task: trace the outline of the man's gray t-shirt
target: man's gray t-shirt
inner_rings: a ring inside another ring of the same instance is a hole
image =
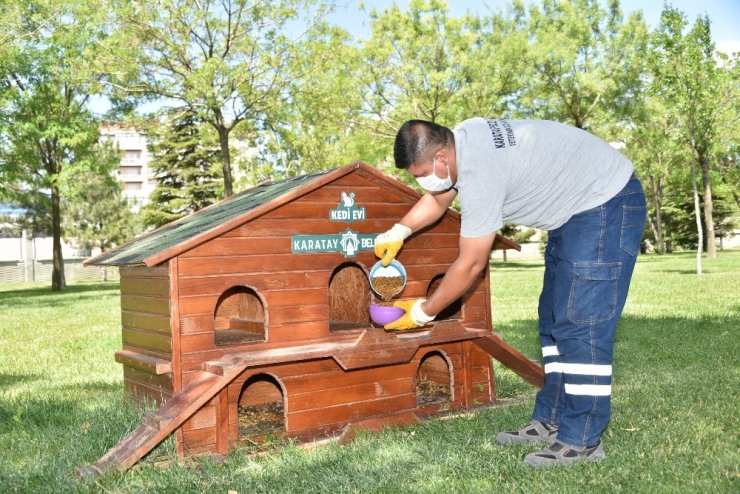
[[[583,130],[553,121],[531,120],[502,120],[473,118],[464,121],[454,129],[458,178],[455,187],[458,191],[462,213],[461,236],[475,238],[495,232],[506,222],[547,230],[553,230],[565,223],[573,215],[598,206],[615,196],[625,185],[633,172],[633,165],[627,158],[603,140]]]

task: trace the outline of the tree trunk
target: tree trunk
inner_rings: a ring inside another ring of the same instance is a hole
[[[229,129],[223,126],[219,126],[218,128],[221,156],[222,168],[224,183],[224,198],[231,196],[233,193],[233,182],[230,158],[229,141]]]
[[[60,196],[58,186],[53,184],[51,188],[52,214],[53,259],[52,284],[52,291],[60,291],[66,288],[66,283],[64,271],[64,262],[62,254],[61,241],[61,223]]]
[[[697,250],[697,274],[702,275],[702,258],[701,258],[703,250],[703,236],[701,216],[696,173],[696,166],[692,159],[691,171],[692,181],[692,186],[694,198],[695,214],[698,235]]]
[[[656,250],[658,254],[663,255],[666,253],[666,249],[664,236],[664,232],[662,220],[662,198],[663,186],[660,178],[656,179],[652,176],[650,176],[651,191],[652,199],[655,209],[655,219],[650,221],[652,230],[656,240]]]
[[[706,156],[700,159],[704,189],[704,219],[706,232],[707,258],[717,258],[716,252],[715,235],[713,216],[713,202],[709,161]]]

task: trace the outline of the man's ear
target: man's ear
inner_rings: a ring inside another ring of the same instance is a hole
[[[449,166],[450,161],[450,148],[446,147],[439,149],[434,155],[437,161],[442,163],[445,165]]]

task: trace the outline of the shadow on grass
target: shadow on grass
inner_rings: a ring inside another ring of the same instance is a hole
[[[664,273],[670,273],[684,275],[697,275],[696,268],[692,269],[663,269],[659,272]],[[716,271],[705,268],[704,266],[703,271],[704,274],[712,274]]]
[[[4,404],[0,408],[0,423],[8,424],[13,422],[21,428],[40,428],[43,436],[43,429],[61,424],[78,422],[88,414],[90,408],[106,410],[106,414],[110,414],[112,406],[106,406],[109,401],[123,401],[122,387],[120,383],[93,382],[81,384],[68,385],[42,391],[37,394],[27,393],[5,400],[0,400]],[[17,417],[22,416],[22,420]]]
[[[0,389],[21,384],[40,380],[43,376],[31,374],[16,374],[0,373]]]

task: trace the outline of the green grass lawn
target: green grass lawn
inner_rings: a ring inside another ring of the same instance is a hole
[[[289,444],[264,457],[232,452],[224,462],[176,459],[172,440],[167,441],[129,472],[109,474],[94,483],[75,480],[74,468],[93,462],[138,424],[142,412],[123,400],[122,371],[112,355],[120,346],[119,292],[117,283],[77,284],[60,294],[52,294],[46,285],[0,285],[0,492],[224,493],[283,492],[631,492],[738,492],[740,458],[738,428],[740,296],[740,252],[721,252],[717,260],[706,260],[704,276],[694,275],[694,255],[644,256],[639,260],[625,312],[618,330],[614,368],[613,419],[603,438],[609,460],[598,464],[585,464],[563,469],[531,470],[521,464],[521,456],[537,448],[519,446],[499,447],[492,441],[497,431],[521,426],[529,420],[535,390],[508,370],[496,365],[498,391],[508,405],[481,409],[452,419],[427,421],[417,426],[377,433],[361,433],[353,443],[343,446],[331,444],[306,451]],[[493,313],[496,327],[510,343],[532,358],[540,357],[535,309],[543,270],[542,262],[512,263],[492,265]]]

